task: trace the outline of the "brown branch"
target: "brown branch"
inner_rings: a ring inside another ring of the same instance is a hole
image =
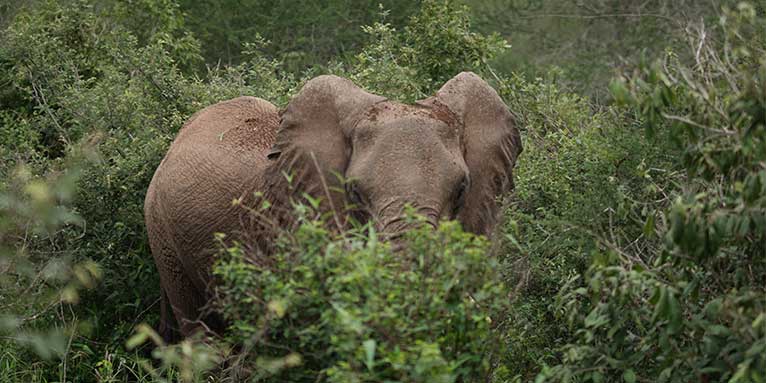
[[[677,22],[676,19],[660,14],[645,14],[624,13],[620,14],[603,14],[589,15],[567,14],[541,14],[524,16],[520,16],[521,19],[530,19],[550,17],[553,18],[565,18],[588,19],[611,18],[635,18],[652,17],[662,19],[673,22]]]

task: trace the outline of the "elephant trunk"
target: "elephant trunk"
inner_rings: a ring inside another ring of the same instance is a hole
[[[401,243],[402,236],[408,231],[422,225],[427,225],[434,229],[438,227],[438,222],[440,215],[440,210],[432,207],[421,207],[416,209],[416,213],[424,218],[423,220],[416,220],[410,219],[403,213],[403,209],[399,209],[399,214],[389,218],[384,218],[376,220],[378,222],[377,227],[385,239],[391,241],[395,248],[402,246],[396,245]]]

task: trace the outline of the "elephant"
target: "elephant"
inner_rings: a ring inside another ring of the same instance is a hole
[[[247,220],[239,203],[254,203],[257,197],[270,201],[273,213],[306,195],[322,201],[327,210],[347,224],[349,217],[372,224],[382,233],[395,237],[409,229],[413,221],[404,219],[405,206],[409,206],[435,227],[441,219],[458,219],[467,231],[490,236],[502,211],[499,197],[514,189],[513,169],[523,146],[513,115],[491,85],[472,72],[463,72],[448,81],[432,97],[407,105],[365,91],[348,79],[326,74],[308,81],[282,112],[266,100],[245,96],[211,105],[193,115],[181,129],[152,178],[145,200],[144,211],[151,251],[159,272],[162,296],[160,333],[167,339],[187,337],[199,331],[221,332],[224,322],[204,308],[211,298],[212,267],[216,253],[215,232],[248,234]],[[257,243],[269,243],[270,237],[255,233]]]

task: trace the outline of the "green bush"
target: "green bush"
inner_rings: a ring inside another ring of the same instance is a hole
[[[586,98],[561,89],[554,81],[539,79],[531,81],[516,76],[502,79],[498,88],[524,131],[524,160],[519,162],[515,172],[516,190],[506,213],[508,220],[503,235],[506,246],[503,254],[506,279],[516,287],[515,300],[509,313],[509,326],[505,335],[507,349],[503,377],[508,380],[516,379],[526,381],[534,378],[545,364],[557,364],[562,356],[558,349],[574,335],[565,322],[557,319],[557,310],[552,304],[564,282],[586,271],[593,252],[619,246],[642,232],[633,222],[646,220],[641,201],[660,199],[662,194],[652,186],[665,180],[656,180],[657,175],[648,166],[668,166],[674,152],[660,140],[655,142],[648,140],[636,126],[631,126],[622,108],[598,106]],[[550,73],[549,78],[556,78],[557,73]]]
[[[229,2],[231,9],[215,8],[211,2],[159,0],[28,0],[0,6],[0,121],[0,381],[201,381],[248,376],[263,380],[398,381],[688,381],[763,381],[764,361],[764,169],[764,7],[743,5],[718,15],[709,4],[655,0],[619,7],[625,2],[465,1],[476,6],[473,14],[456,1],[387,2],[393,11],[332,1],[321,13],[304,6],[294,18],[279,18],[288,3]],[[157,321],[158,280],[143,231],[142,202],[150,177],[177,131],[192,113],[217,101],[243,95],[259,96],[283,107],[304,81],[326,71],[345,76],[371,91],[405,102],[425,98],[460,70],[474,70],[492,83],[517,117],[526,149],[516,168],[516,191],[506,209],[507,222],[492,245],[448,223],[435,232],[420,230],[410,234],[408,249],[396,254],[365,227],[342,234],[326,233],[317,222],[305,218],[299,231],[283,236],[277,256],[269,260],[238,247],[223,250],[217,273],[222,282],[219,305],[233,323],[227,338],[208,344],[191,340],[164,346],[148,325]],[[612,68],[631,68],[641,44],[648,59],[611,86],[611,99],[590,99],[568,89],[600,95]],[[474,31],[471,16],[494,23],[504,37]],[[150,339],[158,345],[149,360],[133,348]],[[660,63],[645,64],[669,44],[672,48]],[[722,25],[708,30],[698,20],[719,20]],[[541,75],[540,79],[509,73],[508,68]],[[381,20],[365,28],[348,27],[371,22],[378,12]],[[203,67],[220,59],[238,64]],[[690,36],[692,51],[678,50]],[[636,10],[613,18],[611,10]],[[674,24],[688,15],[695,24]],[[686,16],[671,13],[689,5]]]
[[[683,59],[691,59],[695,56],[686,51],[687,41],[684,30],[689,26],[702,22],[716,22],[723,4],[736,5],[740,0],[647,0],[643,1],[609,0],[574,1],[570,0],[462,0],[470,6],[477,31],[498,33],[510,43],[511,48],[490,62],[499,72],[524,74],[528,76],[545,76],[553,67],[561,70],[557,81],[562,88],[575,90],[579,94],[586,95],[601,103],[608,102],[609,94],[607,87],[609,80],[622,70],[632,68],[643,56],[656,57],[668,49],[685,54]]]
[[[82,153],[75,154],[65,170],[42,177],[35,176],[29,167],[20,165],[14,168],[0,192],[0,332],[2,336],[0,356],[0,381],[35,381],[41,378],[42,371],[29,366],[34,363],[40,364],[66,356],[72,336],[81,330],[81,323],[64,313],[63,308],[80,301],[86,289],[92,289],[99,283],[103,273],[99,265],[91,260],[74,258],[69,254],[53,253],[46,244],[53,241],[68,227],[82,230],[86,222],[68,205],[72,198],[76,185],[81,175]],[[42,324],[56,323],[56,327]]]
[[[765,175],[763,168],[766,106],[766,47],[763,32],[766,22],[750,5],[742,3],[735,11],[725,11],[718,28],[710,31],[719,38],[695,43],[698,62],[690,67],[671,56],[664,62],[645,67],[641,72],[612,86],[616,98],[633,109],[637,119],[652,135],[665,134],[684,152],[677,164],[686,172],[673,176],[675,185],[666,190],[670,198],[660,203],[646,201],[647,219],[641,226],[646,237],[657,237],[658,245],[646,248],[621,246],[599,252],[581,282],[574,279],[560,292],[556,306],[561,318],[567,320],[574,337],[562,349],[562,362],[545,369],[539,380],[564,381],[640,381],[681,382],[690,381],[764,382],[766,367],[766,296],[762,282],[766,276],[766,263],[763,256]]]
[[[48,362],[33,366],[49,379],[64,373],[90,377],[99,363],[125,357],[124,342],[140,321],[155,322],[158,314],[152,309],[159,296],[158,279],[145,237],[142,209],[146,187],[174,135],[190,115],[208,104],[245,94],[259,94],[279,101],[288,98],[289,78],[276,75],[274,63],[258,56],[241,65],[211,72],[204,82],[185,71],[199,62],[198,43],[183,30],[181,16],[171,1],[142,1],[129,9],[121,2],[72,1],[48,1],[21,11],[4,33],[0,48],[1,77],[7,85],[2,95],[4,108],[0,114],[0,174],[10,180],[17,166],[25,165],[30,179],[55,178],[57,174],[75,172],[78,178],[69,178],[66,206],[81,218],[80,225],[61,224],[47,236],[23,236],[23,240],[5,246],[26,249],[31,260],[32,273],[43,271],[48,264],[58,262],[67,267],[84,262],[96,262],[103,277],[98,288],[81,294],[77,302],[53,299],[49,305],[23,306],[32,300],[22,294],[11,304],[29,308],[8,313],[22,322],[19,331],[41,331],[54,328],[65,329],[72,343]],[[135,34],[142,24],[131,12],[145,16],[158,23],[152,36]],[[89,147],[93,154],[88,162],[78,161],[77,146]],[[10,283],[20,286],[32,283],[27,277],[13,274]],[[3,338],[0,348],[6,349],[19,342]],[[15,187],[9,182],[2,181],[0,191]]]
[[[211,103],[245,94],[263,97],[283,107],[301,83],[285,72],[282,63],[265,55],[270,46],[256,35],[243,49],[244,61],[238,66],[218,67],[199,74],[200,45],[186,27],[183,14],[172,0],[143,0],[127,4],[120,1],[47,0],[21,8],[3,34],[0,44],[0,82],[4,85],[0,98],[4,104],[0,113],[0,174],[9,180],[17,165],[24,165],[32,179],[54,176],[71,168],[78,169],[76,181],[69,181],[70,194],[62,202],[80,219],[81,225],[63,222],[50,235],[26,237],[20,243],[10,230],[2,243],[10,249],[23,248],[29,253],[32,276],[53,261],[72,267],[83,262],[96,262],[101,278],[97,289],[79,292],[77,302],[54,297],[48,304],[31,305],[21,297],[9,303],[8,312],[17,326],[6,331],[40,333],[56,327],[55,337],[69,341],[48,359],[38,360],[22,350],[30,343],[2,337],[0,348],[7,351],[0,362],[25,373],[10,380],[61,379],[66,376],[94,377],[105,380],[153,376],[150,369],[139,368],[139,360],[124,348],[124,343],[139,322],[156,323],[157,277],[145,238],[142,213],[144,194],[153,172],[178,129],[191,114]],[[396,37],[388,42],[373,41],[367,52],[382,48],[401,56],[399,43],[404,40],[401,33],[390,32]],[[32,283],[27,276],[12,274],[8,283],[21,288]],[[77,146],[93,148],[90,161],[76,161]],[[352,59],[346,66],[354,74],[362,72],[362,60]],[[178,355],[184,361],[184,349],[166,348],[160,358]],[[184,367],[170,362],[165,378],[172,379]],[[411,88],[421,92],[431,84],[414,77]],[[391,87],[391,97],[409,98],[404,89],[398,93]],[[391,57],[381,56],[380,68],[396,61]],[[10,182],[2,181],[0,191],[14,188]],[[457,39],[468,32],[464,25],[454,35]],[[407,61],[407,71],[414,71],[416,63]],[[24,233],[25,225],[13,233]],[[438,17],[453,17],[447,12]]]
[[[330,71],[336,74],[349,77],[359,85],[380,95],[404,102],[413,102],[430,96],[446,82],[461,71],[472,70],[480,73],[486,70],[486,62],[508,47],[497,35],[484,35],[472,32],[467,8],[454,1],[424,0],[419,12],[412,16],[403,31],[397,31],[394,26],[385,22],[389,12],[381,11],[382,20],[364,28],[370,42],[345,65],[338,63],[330,66]]]
[[[487,255],[488,241],[464,232],[456,222],[444,223],[435,231],[425,227],[407,232],[403,251],[393,252],[389,244],[379,241],[375,232],[367,225],[335,235],[327,231],[321,221],[311,220],[304,215],[295,231],[281,236],[276,253],[269,257],[246,251],[240,245],[226,249],[215,268],[215,275],[219,281],[217,305],[231,325],[228,335],[233,342],[245,345],[245,356],[253,379],[269,381],[313,382],[318,380],[334,382],[389,381],[425,382],[476,381],[488,376],[498,356],[498,331],[509,302],[498,268],[498,260]]]
[[[338,0],[318,2],[307,2],[300,0],[180,0],[181,9],[186,12],[189,28],[202,43],[203,54],[210,65],[237,65],[247,60],[246,44],[256,42],[259,35],[271,43],[263,52],[283,63],[282,69],[298,75],[305,70],[325,65],[329,61],[337,58],[348,59],[366,44],[362,27],[376,21],[378,4],[392,11],[388,21],[397,26],[404,25],[412,13],[417,13],[420,1],[402,0]]]

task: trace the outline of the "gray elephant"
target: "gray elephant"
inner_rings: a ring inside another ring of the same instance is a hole
[[[394,236],[408,229],[403,213],[405,205],[413,206],[434,227],[440,219],[458,219],[468,231],[489,236],[501,213],[497,198],[513,188],[512,170],[523,147],[513,117],[497,93],[477,75],[465,71],[447,82],[436,95],[408,106],[364,91],[348,80],[334,76],[321,76],[309,81],[281,114],[269,102],[253,97],[242,97],[212,105],[194,115],[181,130],[154,175],[145,199],[145,217],[151,248],[160,276],[163,304],[161,331],[167,339],[177,330],[185,337],[202,328],[214,331],[222,330],[222,323],[213,316],[202,316],[209,297],[208,289],[215,249],[213,234],[217,232],[247,234],[247,218],[234,199],[252,203],[258,194],[272,203],[271,211],[287,210],[291,200],[304,194],[323,199],[324,205],[345,221],[350,205],[357,220],[372,221],[381,232]],[[257,243],[269,243],[262,234]],[[285,223],[285,216],[273,221]]]

